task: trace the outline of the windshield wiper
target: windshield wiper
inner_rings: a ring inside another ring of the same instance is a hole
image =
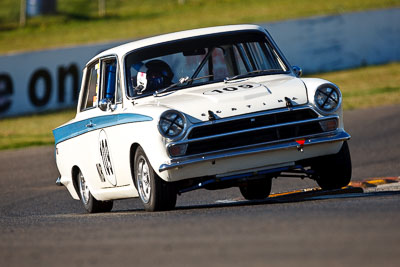
[[[264,73],[275,73],[284,71],[281,69],[267,69],[265,70],[256,70],[248,72],[244,74],[241,74],[230,77],[226,77],[224,80],[224,83],[226,83],[233,80],[244,78],[251,76],[255,74]]]
[[[178,82],[170,85],[170,86],[167,87],[158,91],[158,90],[153,93],[154,96],[157,96],[162,93],[173,88],[174,88],[179,85],[187,84],[194,81],[203,79],[212,77],[215,75],[208,75],[204,76],[196,78],[189,78],[188,76],[180,78]]]

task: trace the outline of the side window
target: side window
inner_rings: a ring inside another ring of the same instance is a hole
[[[98,74],[99,64],[93,64],[87,67],[85,82],[84,93],[82,100],[80,110],[82,111],[95,107],[97,104],[98,79]]]
[[[122,95],[119,77],[118,73],[117,62],[116,58],[110,58],[102,61],[101,65],[102,79],[102,87],[101,94],[102,98],[106,98],[110,100],[113,104],[122,102]]]

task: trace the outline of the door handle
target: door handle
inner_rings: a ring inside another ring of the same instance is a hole
[[[88,124],[84,125],[88,128],[92,128],[96,125],[94,124],[92,124],[94,123],[90,120]]]

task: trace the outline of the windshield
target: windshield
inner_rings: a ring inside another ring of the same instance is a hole
[[[243,78],[249,76],[283,73],[289,70],[283,62],[276,51],[263,33],[257,32],[244,32],[239,33],[190,38],[184,40],[165,43],[135,50],[125,57],[126,81],[128,88],[128,96],[135,97],[150,95],[165,89],[181,89],[196,85],[232,80],[236,78]]]

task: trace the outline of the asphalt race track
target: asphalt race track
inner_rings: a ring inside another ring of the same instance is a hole
[[[400,266],[400,187],[389,184],[367,193],[360,189],[340,192],[327,192],[315,197],[308,197],[309,191],[271,198],[261,202],[243,201],[238,188],[216,191],[200,190],[184,194],[178,198],[177,209],[173,211],[153,213],[144,212],[138,199],[116,201],[112,213],[87,215],[79,202],[72,199],[65,188],[54,186],[58,173],[55,164],[52,146],[0,152],[0,266],[255,266]],[[349,143],[353,162],[353,183],[379,177],[400,177],[400,105],[366,110],[345,111],[345,128],[353,136]],[[272,191],[276,193],[316,187],[316,183],[311,180],[281,178],[273,181]]]

